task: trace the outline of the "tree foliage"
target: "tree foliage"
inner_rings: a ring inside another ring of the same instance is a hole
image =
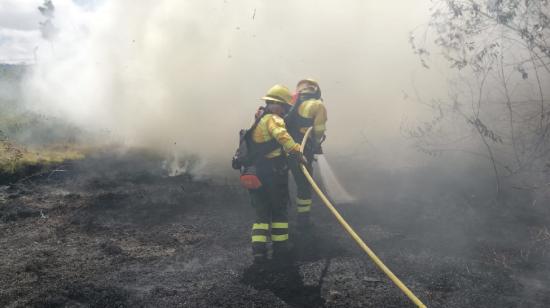
[[[550,155],[550,107],[548,103],[550,92],[550,8],[548,0],[438,0],[433,2],[430,21],[427,25],[411,33],[410,40],[413,51],[418,55],[424,67],[429,68],[437,54],[456,73],[449,83],[450,93],[446,100],[433,100],[427,104],[433,111],[433,119],[407,128],[406,131],[421,151],[432,155],[448,150],[466,151],[488,158],[494,170],[498,191],[502,176],[509,177],[529,173],[532,177],[544,182],[544,176],[532,176],[535,173],[540,174],[548,171],[547,166]]]
[[[41,34],[44,39],[51,41],[57,36],[58,30],[55,26],[53,22],[55,15],[55,7],[52,0],[44,0],[43,5],[39,6],[38,9],[43,17],[45,17],[45,20],[39,23],[40,27]]]

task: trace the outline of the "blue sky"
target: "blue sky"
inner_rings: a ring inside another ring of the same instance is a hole
[[[75,3],[81,6],[86,7],[94,7],[101,3],[105,1],[106,0],[71,0]]]

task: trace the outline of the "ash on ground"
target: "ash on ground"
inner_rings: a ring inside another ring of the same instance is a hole
[[[168,177],[158,168],[159,162],[138,154],[118,156],[103,154],[64,166],[66,172],[48,173],[1,187],[0,195],[0,306],[7,307],[413,307],[412,303],[391,283],[356,246],[318,201],[314,210],[315,229],[308,243],[295,243],[298,253],[295,264],[283,270],[253,271],[249,241],[249,229],[254,216],[246,194],[236,181],[197,180],[186,174]],[[550,307],[548,258],[544,258],[550,237],[544,230],[532,230],[538,244],[530,247],[518,237],[510,237],[506,230],[500,230],[503,241],[480,235],[465,254],[460,243],[454,241],[454,234],[470,230],[437,233],[421,219],[406,211],[396,211],[386,216],[388,205],[360,202],[343,208],[341,212],[394,272],[430,307]],[[456,254],[448,248],[457,246]],[[429,217],[442,221],[445,217]]]

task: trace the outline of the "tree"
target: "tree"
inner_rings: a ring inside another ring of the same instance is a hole
[[[429,68],[434,48],[457,74],[449,83],[450,89],[449,99],[424,102],[433,112],[433,119],[405,128],[407,135],[411,137],[419,150],[432,155],[438,155],[448,150],[464,151],[487,158],[490,162],[495,175],[496,191],[500,194],[503,177],[529,182],[529,188],[544,187],[541,173],[548,172],[547,166],[550,155],[550,112],[548,102],[550,95],[550,9],[548,0],[434,0],[429,24],[411,33],[410,41],[414,52],[418,55],[424,67]]]
[[[55,7],[52,0],[44,0],[43,5],[38,7],[39,12],[40,11],[41,15],[45,17],[44,21],[39,23],[42,37],[46,40],[52,42],[58,34],[58,30],[53,23],[53,20],[55,16]]]

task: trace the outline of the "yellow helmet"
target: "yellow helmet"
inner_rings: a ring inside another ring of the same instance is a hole
[[[270,88],[265,96],[260,99],[264,100],[273,101],[273,102],[285,104],[291,104],[292,96],[290,90],[285,86],[278,84]]]
[[[307,79],[300,80],[297,84],[296,88],[296,92],[301,94],[304,93],[316,93],[320,91],[320,89],[319,85],[317,81],[311,78],[305,78]]]

